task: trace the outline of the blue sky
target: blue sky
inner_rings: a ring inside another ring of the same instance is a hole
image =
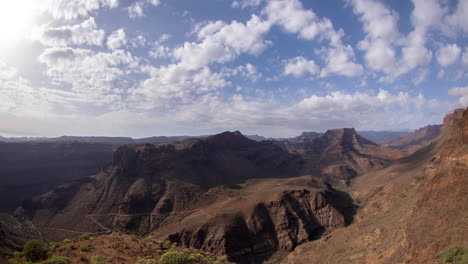
[[[227,130],[239,130],[246,134],[259,134],[267,136],[294,136],[303,131],[324,131],[331,128],[352,127],[361,130],[390,130],[413,129],[429,124],[440,123],[444,115],[455,108],[468,106],[468,0],[414,0],[410,1],[354,0],[309,1],[289,0],[193,0],[42,0],[20,0],[0,2],[0,102],[0,135],[20,136],[98,135],[139,137],[157,135],[194,135],[215,133]]]

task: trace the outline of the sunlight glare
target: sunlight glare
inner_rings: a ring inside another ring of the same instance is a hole
[[[0,51],[11,47],[18,43],[27,35],[34,24],[37,13],[38,0],[0,0]]]

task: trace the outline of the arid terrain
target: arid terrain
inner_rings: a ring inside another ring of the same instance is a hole
[[[32,238],[58,242],[71,239],[75,241],[55,245],[48,253],[49,257],[65,255],[72,263],[89,260],[97,254],[114,263],[136,262],[140,258],[156,259],[166,252],[172,250],[194,254],[200,250],[208,259],[212,256],[240,263],[437,263],[436,254],[452,247],[466,247],[467,225],[466,191],[468,126],[468,111],[461,109],[445,118],[442,128],[427,127],[403,136],[384,147],[364,138],[350,128],[329,130],[325,133],[304,133],[298,137],[287,140],[254,141],[245,137],[239,132],[227,132],[203,138],[193,138],[173,143],[126,144],[115,149],[111,162],[94,175],[71,178],[41,195],[24,200],[13,216],[4,214],[1,221],[3,255],[7,255]],[[91,253],[76,253],[85,245]],[[413,154],[405,156],[409,149],[416,150]],[[139,256],[138,250],[149,252]],[[94,240],[82,239],[91,236]]]

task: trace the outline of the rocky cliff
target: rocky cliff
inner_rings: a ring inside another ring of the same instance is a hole
[[[345,228],[338,229],[318,240],[306,243],[296,248],[283,262],[284,264],[295,263],[340,263],[373,264],[414,263],[438,263],[437,254],[455,247],[467,248],[468,226],[466,220],[468,216],[467,200],[468,172],[468,109],[459,109],[445,118],[440,137],[432,143],[409,156],[384,169],[367,173],[353,180],[348,191],[359,206],[354,223]]]

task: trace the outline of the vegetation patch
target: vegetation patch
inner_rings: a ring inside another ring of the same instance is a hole
[[[468,250],[465,249],[459,246],[456,246],[451,248],[446,251],[438,253],[435,257],[440,261],[444,263],[463,264],[468,264]]]
[[[46,245],[42,242],[38,240],[34,239],[27,242],[25,246],[24,245],[23,253],[27,260],[32,261],[39,261],[47,258],[47,249]]]
[[[68,257],[62,256],[55,256],[43,262],[43,264],[68,264],[70,263],[70,259]]]
[[[187,264],[191,262],[189,259],[189,255],[183,252],[176,251],[170,250],[162,255],[159,262],[161,264]]]

